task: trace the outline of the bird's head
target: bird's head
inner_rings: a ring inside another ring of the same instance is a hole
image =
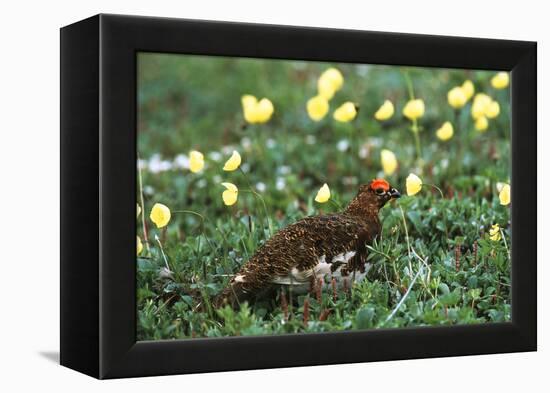
[[[394,188],[384,179],[373,179],[370,183],[361,185],[359,188],[357,196],[351,201],[347,209],[348,211],[366,214],[373,213],[377,214],[379,209],[383,207],[387,202],[393,199],[399,198],[401,195],[398,190]]]

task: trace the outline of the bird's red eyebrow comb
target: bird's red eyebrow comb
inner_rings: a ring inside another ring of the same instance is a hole
[[[386,180],[382,179],[376,179],[372,181],[370,186],[372,190],[374,190],[378,188],[381,188],[385,190],[386,191],[388,191],[390,187],[388,182]]]

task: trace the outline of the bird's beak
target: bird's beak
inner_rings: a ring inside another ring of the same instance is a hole
[[[399,198],[401,195],[398,190],[394,189],[396,188],[391,188],[389,192],[391,198],[394,199]]]

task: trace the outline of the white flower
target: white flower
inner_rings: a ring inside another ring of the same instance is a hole
[[[291,171],[291,167],[287,165],[282,165],[277,168],[277,172],[281,175],[286,175],[290,173]]]
[[[264,192],[266,189],[266,184],[262,182],[257,182],[255,188],[256,186],[257,191],[262,192]]]
[[[286,182],[284,178],[279,177],[276,181],[276,189],[280,191],[284,189],[286,186]]]
[[[179,154],[174,158],[173,165],[174,169],[189,169],[189,158],[187,155],[183,154]]]
[[[367,144],[363,144],[360,148],[358,154],[359,158],[364,159],[368,157],[369,150]]]
[[[149,195],[150,196],[155,194],[155,190],[152,186],[148,185],[146,185],[143,187],[143,191],[145,195]]]
[[[208,154],[209,159],[215,162],[219,162],[222,160],[223,156],[220,152],[216,151],[213,151]]]
[[[147,161],[143,159],[139,159],[138,162],[138,168],[142,170],[143,170],[147,169],[148,163]]]
[[[250,150],[252,143],[250,138],[248,137],[243,137],[241,140],[241,146],[246,150]]]
[[[164,160],[161,159],[160,155],[156,154],[154,155],[153,155],[149,161],[148,168],[149,166],[149,171],[155,174],[158,173],[166,171],[172,169],[172,164],[170,161]]]
[[[349,147],[349,142],[347,139],[343,139],[339,141],[338,141],[337,145],[337,149],[342,152],[345,152]]]
[[[221,148],[221,151],[223,155],[229,155],[235,150],[234,146],[230,145],[226,145]],[[246,139],[246,136],[245,138],[242,139]],[[241,143],[242,145],[242,140]]]
[[[374,147],[380,147],[382,146],[384,142],[382,138],[378,137],[372,137],[374,138],[370,138],[369,141],[370,145]]]

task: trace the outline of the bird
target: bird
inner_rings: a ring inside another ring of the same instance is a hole
[[[214,304],[218,307],[229,305],[234,307],[276,285],[288,285],[294,288],[302,288],[308,286],[314,280],[343,277],[355,280],[363,279],[367,271],[367,248],[381,233],[381,224],[378,211],[389,201],[401,197],[399,191],[391,186],[385,179],[374,179],[370,183],[360,185],[357,194],[343,211],[306,217],[278,231],[263,244],[232,278],[228,284],[215,299]]]

